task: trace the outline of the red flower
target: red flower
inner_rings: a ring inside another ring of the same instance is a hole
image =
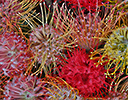
[[[11,32],[5,32],[7,33],[0,34],[0,72],[3,71],[5,75],[10,76],[17,75],[23,71],[25,71],[25,69],[28,63],[28,62],[27,58],[28,60],[30,56],[30,54],[31,53],[27,52],[28,48],[26,43],[24,39],[19,35],[15,34],[17,33]]]
[[[64,1],[68,1],[69,3],[67,4],[72,5],[71,7],[75,9],[79,7],[82,8],[83,7],[87,9],[89,11],[95,12],[98,6],[103,4],[102,3],[103,0],[62,0]]]
[[[61,70],[59,74],[60,77],[65,79],[67,83],[68,83],[72,86],[78,89],[79,90],[81,95],[86,97],[90,97],[97,96],[97,94],[99,98],[99,94],[102,95],[101,92],[104,92],[104,90],[107,90],[107,86],[108,86],[107,82],[105,81],[106,77],[104,73],[107,71],[104,68],[105,63],[101,65],[97,65],[99,66],[97,68],[96,65],[95,65],[98,60],[99,59],[94,60],[90,59],[89,54],[86,53],[85,49],[81,50],[75,50],[70,56],[69,54],[69,59],[62,63],[63,67],[61,66],[60,65],[60,70]]]

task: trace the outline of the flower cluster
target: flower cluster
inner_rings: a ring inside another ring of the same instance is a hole
[[[101,36],[101,31],[100,33],[101,27],[101,21],[100,17],[93,13],[94,14],[90,14],[89,12],[89,14],[82,16],[76,16],[76,20],[74,24],[75,24],[74,27],[74,31],[72,31],[72,35],[76,40],[78,44],[81,48],[86,48],[84,49],[89,50],[93,48],[94,48],[102,43],[99,39],[93,37]]]
[[[61,0],[0,0],[0,99],[3,100],[105,100],[112,100],[116,99],[127,100],[128,98],[128,53],[128,0]]]
[[[116,73],[116,70],[117,72],[119,68],[122,74],[126,67],[126,73],[128,69],[127,70],[128,62],[128,40],[127,35],[128,31],[128,27],[124,26],[125,27],[119,28],[113,31],[113,35],[112,33],[109,38],[107,40],[104,46],[104,51],[103,55],[104,57],[107,56],[109,57],[109,62],[107,63],[111,65],[108,65],[108,70],[112,68],[113,70],[113,64],[117,65],[115,66],[115,70],[111,73],[108,72],[109,75],[112,75]],[[104,60],[100,61],[102,62]],[[103,58],[102,56],[101,60],[102,58]]]

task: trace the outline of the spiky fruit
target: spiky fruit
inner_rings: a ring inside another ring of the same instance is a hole
[[[21,73],[20,77],[14,76],[12,81],[8,81],[8,83],[5,87],[5,89],[4,93],[5,97],[4,99],[6,100],[10,99],[8,100],[16,100],[14,99],[22,100],[20,99],[27,100],[45,100],[44,95],[46,91],[44,88],[45,84],[41,83],[41,79],[37,78],[36,76],[32,76],[28,75],[29,76],[25,76],[22,74]]]
[[[73,87],[77,88],[80,92],[80,94],[86,98],[87,97],[98,97],[103,96],[102,93],[106,93],[103,91],[107,91],[107,89],[108,85],[106,81],[105,82],[106,77],[104,73],[107,71],[104,68],[105,63],[103,63],[100,65],[98,65],[97,68],[95,64],[96,64],[98,60],[101,56],[95,60],[90,59],[90,54],[87,54],[85,49],[80,50],[76,49],[71,55],[69,53],[69,58],[64,60],[62,64],[62,66],[60,66],[60,70],[59,75],[60,77],[65,79],[67,83],[71,85]]]
[[[4,74],[8,76],[10,76],[17,75],[23,71],[25,71],[26,67],[29,63],[27,62],[30,60],[26,60],[31,56],[29,52],[27,51],[28,49],[28,47],[24,39],[19,35],[18,35],[12,31],[11,32],[7,32],[2,34],[0,34],[0,72],[3,71],[4,71]]]

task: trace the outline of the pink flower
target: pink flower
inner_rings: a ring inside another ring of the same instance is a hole
[[[74,37],[76,39],[77,43],[80,47],[85,49],[88,50],[92,49],[99,46],[99,45],[103,44],[103,41],[99,40],[101,39],[95,38],[93,37],[97,37],[102,36],[101,29],[102,31],[101,25],[102,23],[100,22],[102,22],[100,18],[100,17],[93,13],[94,14],[88,13],[90,14],[80,15],[80,14],[76,16],[75,22],[73,28],[74,26],[72,33],[72,37]]]
[[[12,81],[8,81],[8,83],[5,87],[5,91],[4,92],[5,96],[5,100],[47,100],[43,97],[46,91],[44,88],[45,84],[41,83],[40,79],[35,76],[29,76],[31,75],[25,76],[21,74],[20,77],[16,77],[15,75]]]
[[[27,66],[29,57],[31,56],[29,52],[27,51],[28,49],[27,45],[25,41],[21,36],[16,34],[17,33],[11,32],[7,32],[3,34],[0,34],[0,71],[4,71],[4,74],[8,76],[10,76],[17,75],[23,71],[25,71],[26,67]]]
[[[34,29],[35,30],[31,33],[30,37],[30,41],[32,44],[31,48],[30,48],[32,52],[36,57],[37,54],[37,59],[39,62],[40,63],[42,62],[42,58],[47,55],[46,60],[46,65],[48,65],[52,62],[54,62],[58,59],[55,56],[59,55],[60,53],[63,49],[64,47],[65,49],[65,44],[66,44],[65,40],[62,38],[63,34],[59,33],[58,30],[55,29],[49,25],[45,24],[43,28],[43,26],[40,26]]]

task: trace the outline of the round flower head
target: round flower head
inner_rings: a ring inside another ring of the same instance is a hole
[[[32,47],[30,48],[35,55],[37,55],[37,59],[41,64],[44,55],[46,55],[47,56],[46,61],[46,63],[47,65],[56,60],[55,55],[58,55],[60,52],[62,48],[63,50],[65,43],[66,45],[66,43],[62,37],[61,39],[61,33],[60,36],[58,32],[57,34],[57,31],[52,28],[54,27],[50,27],[50,26],[46,24],[43,28],[43,26],[39,26],[31,33],[30,38],[30,42],[32,43]]]
[[[44,85],[46,84],[41,84],[40,78],[39,80],[36,76],[29,76],[31,75],[25,76],[21,74],[20,77],[16,77],[15,75],[12,81],[8,81],[8,83],[5,87],[4,93],[5,97],[4,99],[7,100],[46,100],[44,97],[44,95],[46,91],[44,88]]]
[[[109,56],[109,61],[107,69],[107,73],[105,74],[110,75],[116,74],[116,73],[119,69],[121,72],[122,73],[126,68],[126,74],[128,70],[127,65],[128,67],[128,36],[127,38],[128,32],[128,27],[124,26],[124,27],[116,29],[117,30],[113,30],[113,32],[110,36],[110,37],[105,40],[107,40],[105,46],[104,44],[104,48],[102,48],[102,50],[98,50],[102,52],[103,52],[103,56],[100,60],[99,63],[101,63],[105,60],[102,59],[107,56],[108,58]],[[113,71],[111,72],[108,71],[111,69],[113,69]],[[117,65],[113,68],[113,64]],[[105,51],[102,51],[103,49]]]
[[[30,25],[32,29],[32,32],[30,34],[30,41],[31,45],[30,48],[32,52],[34,55],[34,61],[36,61],[40,63],[41,63],[41,64],[40,68],[34,73],[40,72],[43,69],[44,65],[48,66],[52,63],[54,65],[56,65],[56,62],[55,61],[57,60],[56,56],[61,55],[62,55],[62,51],[67,47],[71,47],[74,42],[72,42],[72,41],[68,35],[69,33],[70,32],[64,33],[57,28],[59,27],[54,26],[53,19],[53,15],[52,17],[49,21],[48,19],[50,18],[50,12],[49,10],[47,14],[45,3],[46,2],[43,2],[44,6],[42,8],[42,3],[40,3],[41,10],[42,20],[41,20],[37,18],[41,23],[42,21],[42,25],[38,25],[38,27],[37,27],[30,22],[28,20],[28,22]],[[53,6],[53,7],[55,11],[55,6]],[[45,72],[47,72],[46,70]],[[50,10],[50,7],[49,8]]]
[[[25,71],[25,69],[27,65],[28,61],[27,59],[29,59],[30,55],[30,53],[26,51],[28,50],[27,45],[24,39],[19,35],[18,35],[12,31],[13,32],[7,32],[3,34],[0,34],[0,72],[3,71],[4,71],[4,74],[8,76],[18,75],[18,74],[22,72],[20,71]]]
[[[107,37],[112,33],[112,29],[114,29],[116,25],[118,18],[120,18],[121,15],[118,13],[117,13],[116,18],[114,14],[116,11],[114,10],[118,8],[117,7],[113,8],[111,8],[112,10],[109,14],[107,9],[106,11],[105,9],[104,14],[101,19],[99,15],[100,11],[95,12],[97,13],[93,13],[89,12],[90,13],[86,14],[82,10],[78,11],[78,14],[75,13],[77,12],[71,13],[70,9],[68,12],[67,9],[64,5],[64,2],[61,8],[60,6],[60,10],[57,9],[58,7],[59,6],[55,5],[57,10],[56,9],[56,13],[54,15],[54,19],[57,24],[57,26],[60,30],[61,31],[65,30],[65,33],[69,31],[71,34],[70,36],[72,40],[75,40],[80,47],[88,50],[93,49],[96,47],[100,46],[100,45],[104,44],[104,41],[95,37],[99,37],[102,38]],[[82,9],[83,8],[79,7],[80,8]],[[123,18],[121,17],[122,19],[123,21]]]
[[[107,82],[105,82],[106,77],[104,73],[107,71],[104,68],[105,63],[102,63],[102,65],[98,65],[98,67],[97,68],[95,64],[97,63],[97,62],[99,58],[95,60],[90,59],[89,54],[87,54],[85,49],[80,50],[76,49],[78,50],[75,50],[71,55],[70,54],[68,59],[65,59],[64,64],[63,62],[61,67],[60,65],[60,70],[59,75],[60,77],[65,79],[67,83],[68,83],[73,87],[77,88],[80,92],[81,95],[85,97],[97,97],[95,96],[99,97],[104,95],[101,94],[106,92],[103,91],[107,91]]]

